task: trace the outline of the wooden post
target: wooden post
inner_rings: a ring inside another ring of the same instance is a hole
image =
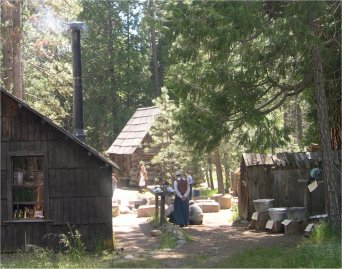
[[[307,187],[307,184],[308,180],[306,179],[298,179],[297,182],[299,183],[303,183],[305,184],[304,193],[304,201],[303,205],[305,209],[305,217],[306,219],[309,215],[309,212],[311,215],[311,207],[310,203],[311,201],[309,199],[309,191]],[[310,208],[310,213],[309,210],[309,206]]]
[[[159,209],[158,207],[159,201],[159,199],[157,194],[155,194],[155,219],[158,220],[158,219],[159,211],[158,213]]]
[[[300,183],[305,183],[304,198],[305,217],[306,218],[308,218],[311,214],[312,216],[312,211],[311,196],[311,192],[309,191],[308,184],[308,180],[304,179],[297,179],[297,182]],[[317,180],[317,184],[320,184],[325,182],[322,180],[318,181]]]
[[[160,225],[161,227],[164,221],[165,211],[165,195],[161,195],[161,199],[160,212]]]

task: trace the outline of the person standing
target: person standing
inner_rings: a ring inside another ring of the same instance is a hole
[[[188,170],[186,170],[185,175],[186,173],[188,183],[189,183],[190,189],[189,198],[189,202],[192,198],[192,193],[194,181],[193,178]]]
[[[143,192],[146,188],[147,184],[147,173],[146,169],[144,165],[141,165],[141,168],[139,178],[139,192]]]
[[[180,226],[181,227],[187,226],[189,222],[189,199],[190,187],[188,182],[181,171],[177,171],[176,174],[176,178],[174,181],[175,198],[174,205],[174,210],[173,215],[174,223]]]

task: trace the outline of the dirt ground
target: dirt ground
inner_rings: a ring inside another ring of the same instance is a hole
[[[153,229],[148,222],[148,218],[137,218],[136,213],[131,213],[121,214],[113,219],[113,228],[118,247],[123,248],[124,256],[133,258],[147,256],[150,254],[156,259],[160,260],[162,267],[173,268],[189,267],[189,258],[200,261],[200,267],[208,267],[224,258],[240,251],[244,249],[251,248],[271,246],[279,246],[294,245],[298,243],[302,236],[278,234],[273,234],[263,231],[247,230],[248,223],[242,224],[234,224],[228,221],[232,211],[227,209],[214,213],[204,213],[204,220],[203,225],[191,225],[184,228],[187,234],[191,237],[192,241],[186,244],[171,250],[159,250],[158,239],[155,237],[151,237],[150,232]],[[122,199],[133,199],[137,194],[133,191],[118,190],[118,195]],[[200,258],[205,256],[205,260]]]

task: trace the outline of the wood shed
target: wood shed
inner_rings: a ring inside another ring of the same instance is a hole
[[[1,88],[1,251],[5,252],[24,248],[28,245],[35,245],[59,249],[59,238],[54,236],[69,232],[70,227],[79,231],[83,242],[88,249],[94,248],[94,240],[100,240],[108,247],[113,247],[112,232],[112,178],[111,180],[112,170],[119,172],[119,167],[114,163],[58,126],[23,102]]]
[[[152,139],[149,131],[155,119],[160,113],[159,107],[153,106],[151,107],[138,108],[131,118],[129,120],[119,135],[107,151],[110,159],[119,165],[121,169],[121,173],[118,177],[118,181],[119,185],[133,186],[137,186],[139,181],[140,163],[143,162],[146,167],[149,181],[154,180],[156,173],[155,169],[151,163],[151,159],[158,153],[158,149],[151,147]]]
[[[239,192],[239,199],[238,203],[239,215],[242,219],[250,220],[255,209],[253,204],[253,200],[260,199],[275,199],[274,204],[275,207],[300,207],[304,206],[305,194],[307,187],[305,180],[309,180],[309,173],[311,169],[317,167],[322,168],[322,157],[320,152],[307,152],[291,153],[285,152],[273,155],[269,154],[264,154],[244,153],[241,158],[240,169]],[[308,213],[313,215],[316,214],[321,214],[325,213],[324,178],[315,190],[308,194]],[[341,168],[341,151],[333,151],[335,165]]]

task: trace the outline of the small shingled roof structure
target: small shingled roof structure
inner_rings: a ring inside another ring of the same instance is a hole
[[[322,160],[321,152],[318,151],[314,152],[288,152],[276,153],[275,155],[267,154],[243,153],[243,158],[247,167],[252,166],[258,165],[273,166],[279,166],[283,167],[288,166],[300,168],[309,168],[313,166],[319,166]],[[333,160],[335,165],[340,165],[341,161],[341,151],[333,151]]]
[[[239,210],[239,214],[242,219],[250,219],[254,211],[253,200],[260,199],[275,199],[273,207],[305,207],[309,214],[323,214],[325,201],[324,190],[324,181],[323,176],[318,182],[318,188],[306,196],[309,173],[313,168],[322,168],[322,153],[319,151],[311,151],[309,152],[284,152],[273,154],[243,153],[240,164],[239,193],[239,200],[238,204]],[[337,169],[333,172],[337,173],[341,168],[341,151],[337,150],[332,152],[332,160]]]
[[[156,178],[156,170],[154,165],[151,161],[155,155],[159,153],[159,149],[152,146],[152,138],[149,132],[155,120],[160,113],[160,109],[154,105],[150,107],[138,108],[116,139],[112,144],[107,151],[107,153],[111,159],[120,166],[121,170],[120,175],[117,175],[119,185],[125,182],[125,186],[136,186],[139,180],[140,164],[144,163],[148,174],[148,180],[151,182]]]
[[[134,152],[139,146],[145,137],[149,130],[156,116],[160,115],[160,109],[155,106],[150,106],[152,107],[138,108],[116,139],[107,151],[107,153],[112,154],[133,154]]]

